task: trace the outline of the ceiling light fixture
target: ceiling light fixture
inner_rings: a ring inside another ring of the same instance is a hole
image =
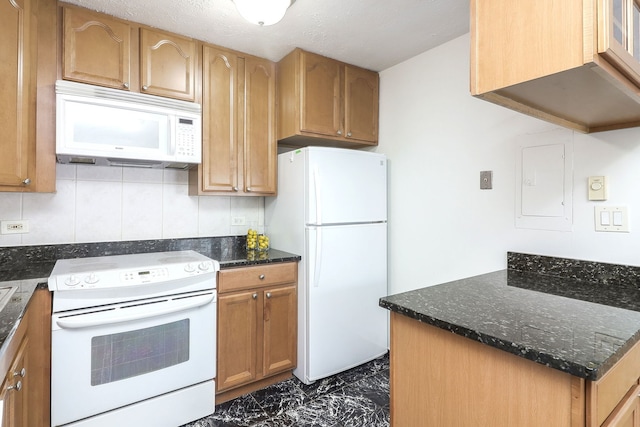
[[[237,9],[241,16],[251,23],[262,26],[272,25],[280,21],[284,16],[287,10],[295,0],[232,0],[235,4]]]

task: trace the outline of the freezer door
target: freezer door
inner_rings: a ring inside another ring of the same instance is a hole
[[[307,379],[312,380],[320,379],[364,363],[386,353],[388,348],[387,337],[387,312],[378,305],[380,297],[387,295],[386,224],[366,224],[362,225],[307,227],[308,254],[306,266],[307,319],[306,330]]]
[[[317,147],[308,147],[307,154],[306,183],[308,187],[306,193],[307,201],[306,224],[330,224],[387,221],[387,171],[386,158],[383,154],[344,149],[332,149]]]

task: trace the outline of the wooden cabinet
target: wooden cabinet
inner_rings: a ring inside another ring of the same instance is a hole
[[[631,79],[635,84],[640,86],[640,5],[638,0],[602,0],[597,3],[598,21],[598,53],[614,66]]]
[[[471,425],[501,427],[519,426],[614,427],[640,427],[640,341],[636,344],[597,381],[588,381],[458,335],[392,311],[391,316],[391,354],[390,377],[391,398],[390,402],[392,426],[425,425]]]
[[[216,402],[219,403],[289,377],[296,363],[297,317],[297,263],[282,263],[229,269],[219,271],[218,289],[219,297],[218,301],[217,376],[216,381],[217,393]]]
[[[0,124],[3,134],[0,144],[0,191],[31,191],[52,192],[55,188],[54,128],[52,126],[53,111],[51,90],[55,81],[55,58],[46,50],[52,48],[55,55],[55,8],[43,0],[0,0],[0,99]],[[36,111],[43,114],[36,121]],[[39,49],[43,51],[40,57]]]
[[[296,49],[278,63],[278,140],[285,144],[296,145],[331,145],[353,147],[377,145],[378,135],[379,78],[377,73],[363,69],[299,49]]]
[[[122,89],[129,89],[131,82],[131,38],[132,28],[128,23],[108,16],[82,9],[66,7],[63,11],[63,50],[62,75],[64,79]]]
[[[603,425],[603,427],[636,427],[640,426],[640,385],[631,389],[625,399],[620,404],[616,410]]]
[[[587,383],[587,394],[588,400],[587,411],[588,427],[600,426],[615,427],[626,426],[639,426],[640,415],[638,411],[640,403],[640,385],[640,343],[637,343],[608,371],[597,381]]]
[[[640,126],[640,40],[638,29],[640,21],[639,4],[636,0],[570,0],[559,2],[551,0],[530,0],[519,2],[515,8],[509,0],[471,0],[471,94],[489,101],[581,132],[592,132],[636,126]]]
[[[190,194],[221,194],[246,196],[259,195],[272,195],[276,194],[277,170],[277,144],[275,132],[275,63],[240,53],[212,46],[205,46],[203,50],[203,163],[190,171]]]
[[[64,79],[190,101],[195,101],[195,74],[197,58],[197,43],[192,39],[144,27],[102,14],[74,7],[65,7],[63,11],[63,50],[62,73]]]
[[[190,101],[195,101],[196,42],[192,39],[142,27],[140,31],[140,61],[141,91],[145,93]]]
[[[390,366],[390,406],[392,427],[415,426],[435,426],[538,427],[543,426],[566,427],[584,426],[584,380],[467,338],[405,316],[392,311],[391,315]],[[574,412],[577,418],[572,420]]]
[[[30,389],[30,374],[27,378],[27,373],[31,374],[31,368],[28,362],[28,337],[24,335],[21,337],[14,337],[19,340],[18,349],[6,374],[2,385],[0,389],[0,397],[3,403],[3,416],[2,425],[7,427],[12,426],[18,427],[30,425],[29,420],[28,404],[26,396]]]
[[[5,351],[0,360],[0,369],[6,373],[0,387],[0,397],[3,406],[2,427],[46,426],[50,424],[49,412],[50,382],[50,329],[51,301],[49,291],[42,289],[35,292],[23,317],[15,333],[3,344]]]

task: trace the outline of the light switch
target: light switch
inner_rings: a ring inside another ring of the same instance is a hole
[[[612,211],[613,217],[613,225],[616,226],[623,226],[623,216],[621,211],[614,211],[613,213]]]
[[[588,178],[588,200],[599,201],[607,200],[608,195],[607,182],[606,176],[592,176]]]
[[[623,206],[595,206],[595,231],[614,232],[629,232],[629,219],[628,208]]]

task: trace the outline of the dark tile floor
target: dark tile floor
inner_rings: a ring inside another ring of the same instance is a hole
[[[378,427],[389,426],[389,360],[387,355],[360,366],[323,380],[318,381],[311,385],[304,385],[296,377],[216,406],[216,412],[210,416],[193,422],[183,427],[305,427],[309,426],[330,427]]]

